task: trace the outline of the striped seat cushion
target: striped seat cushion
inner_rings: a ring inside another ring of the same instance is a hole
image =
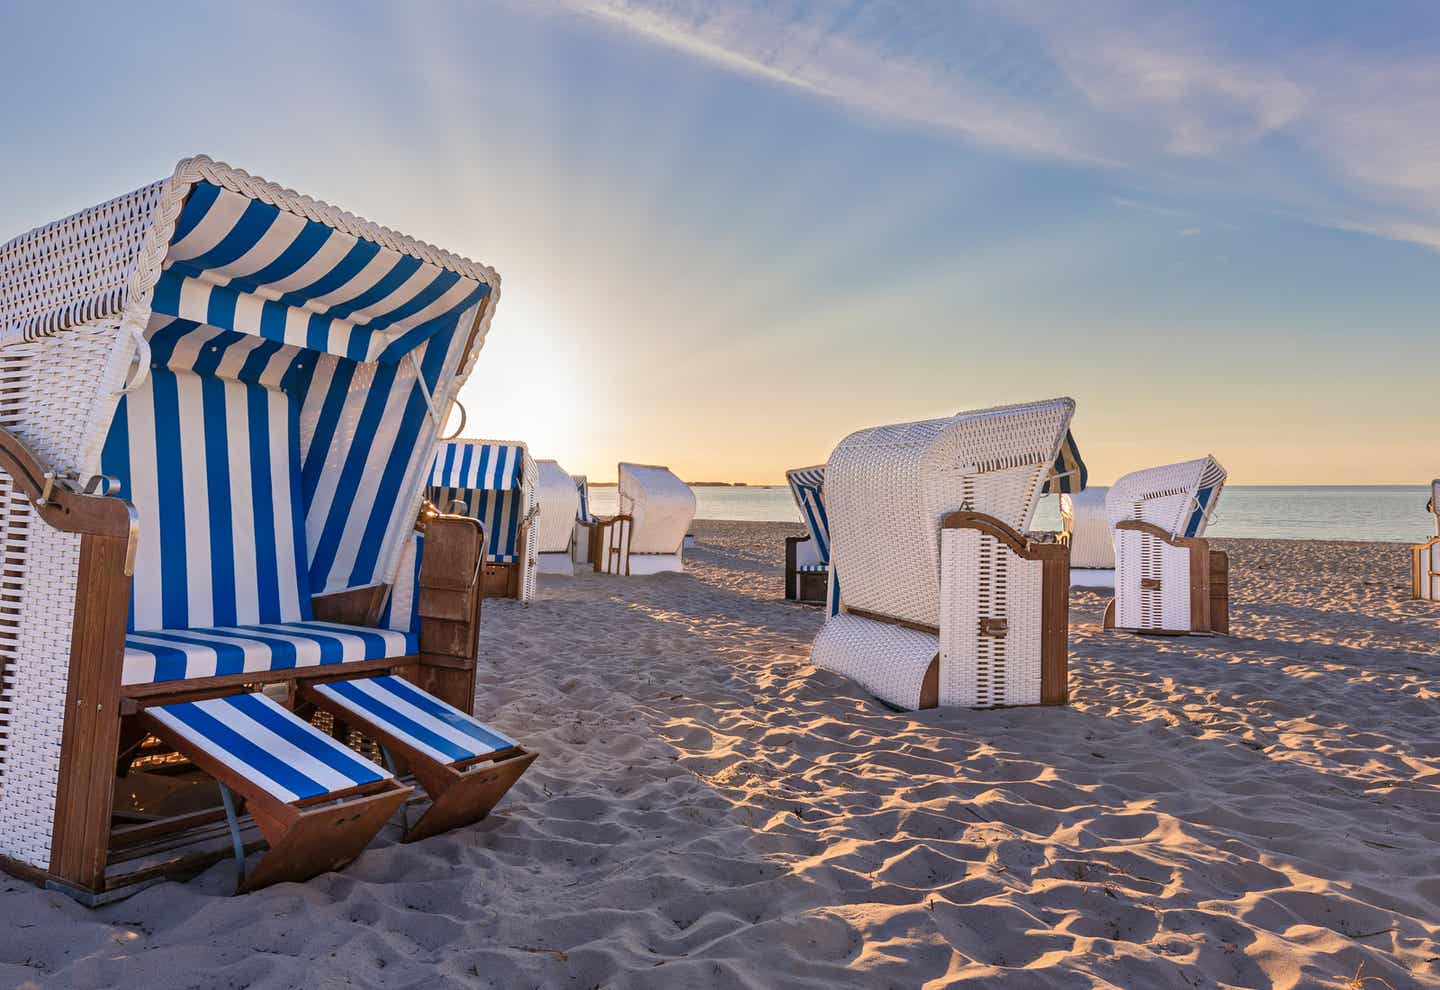
[[[300,719],[263,694],[254,693],[154,707],[145,710],[176,735],[281,801],[292,802],[321,796],[389,778],[393,775]]]
[[[127,633],[122,683],[132,685],[231,674],[260,672],[417,655],[419,639],[413,632],[312,621],[194,629],[159,630]]]
[[[827,573],[829,569],[828,565],[824,563],[815,563],[813,564],[805,564],[797,565],[796,569],[797,573]]]
[[[356,714],[358,719],[382,726],[398,739],[445,764],[461,762],[516,747],[517,742],[400,678],[388,676],[325,682],[314,689],[339,706]]]

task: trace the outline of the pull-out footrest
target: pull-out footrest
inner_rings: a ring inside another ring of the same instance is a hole
[[[381,743],[390,753],[403,759],[433,802],[416,824],[408,829],[404,841],[413,841],[480,820],[485,817],[537,757],[506,736],[397,676],[383,676],[308,684],[301,689],[303,698]]]
[[[283,881],[301,881],[343,866],[358,856],[413,790],[395,781],[393,775],[300,719],[259,692],[146,708],[148,729],[220,783],[241,869],[240,893]],[[243,852],[230,791],[242,797],[271,849],[248,876],[244,874]]]

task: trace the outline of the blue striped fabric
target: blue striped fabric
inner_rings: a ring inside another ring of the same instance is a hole
[[[127,635],[121,683],[128,685],[174,681],[193,678],[303,668],[367,660],[418,655],[418,636],[405,631],[313,621],[309,622],[250,624],[205,629],[193,628],[133,632]]]
[[[316,687],[316,691],[344,709],[355,713],[357,722],[374,724],[442,764],[456,763],[517,747],[515,741],[399,677],[388,676],[327,682]]]
[[[1074,494],[1084,490],[1088,482],[1088,470],[1081,456],[1071,431],[1067,429],[1055,462],[1042,489],[1041,494],[1061,493]]]
[[[821,560],[828,564],[830,557],[830,536],[823,492],[825,466],[789,470],[786,476],[799,511]]]
[[[255,693],[147,708],[147,712],[173,733],[277,799],[289,803],[314,798],[391,778],[391,774],[290,713],[265,695]]]
[[[457,274],[242,195],[204,182],[193,187],[179,216],[152,304],[152,311],[359,361],[393,362],[434,334],[453,326],[458,315],[475,304],[489,288]]]
[[[150,337],[153,368],[145,387],[122,398],[102,452],[102,471],[120,480],[119,496],[133,502],[141,519],[128,628],[149,630],[297,621],[311,618],[301,477],[298,406],[286,394],[302,351],[256,337],[179,320],[164,322]]]
[[[443,443],[437,451],[429,482],[434,487],[503,491],[520,487],[524,447],[520,444],[504,444],[462,440]]]
[[[575,474],[574,478],[579,496],[579,507],[577,513],[577,521],[586,524],[592,524],[593,520],[588,505],[588,481],[586,476]]]
[[[378,625],[385,628],[407,631],[418,637],[420,629],[419,599],[420,593],[420,575],[423,559],[424,535],[417,532],[413,534],[411,544],[402,555],[401,563],[389,596],[378,620]]]
[[[129,629],[180,629],[307,620],[310,596],[391,582],[431,460],[436,427],[426,397],[443,395],[455,376],[488,285],[205,182],[193,187],[176,223],[147,329],[152,351],[152,374],[120,402],[102,454],[101,470],[116,477],[141,518]]]
[[[484,528],[488,561],[492,563],[512,563],[520,560],[519,531],[525,510],[522,472],[525,450],[523,445],[470,440],[443,443],[437,451],[431,471],[427,497],[445,512],[457,500],[465,503],[467,515],[480,521]]]
[[[814,564],[805,564],[797,565],[795,569],[797,573],[826,573],[829,569],[829,565],[824,563],[816,563]]]

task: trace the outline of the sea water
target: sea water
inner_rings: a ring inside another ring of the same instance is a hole
[[[1219,537],[1416,542],[1435,536],[1435,518],[1426,511],[1429,486],[1350,486],[1261,487],[1226,486],[1207,535]],[[799,514],[787,486],[695,487],[698,519],[799,522]],[[1058,497],[1043,497],[1032,527],[1037,530],[1059,530]],[[601,515],[615,512],[617,490],[612,486],[591,486],[591,510]]]

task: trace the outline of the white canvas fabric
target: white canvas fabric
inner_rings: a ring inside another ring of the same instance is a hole
[[[629,554],[674,554],[681,551],[685,537],[695,516],[696,502],[693,490],[666,467],[620,463],[619,468],[618,499],[619,513],[631,515],[634,522]]]
[[[536,487],[539,509],[537,539],[538,549],[541,554],[568,553],[580,504],[580,496],[573,479],[555,460],[537,460],[538,475]]]

